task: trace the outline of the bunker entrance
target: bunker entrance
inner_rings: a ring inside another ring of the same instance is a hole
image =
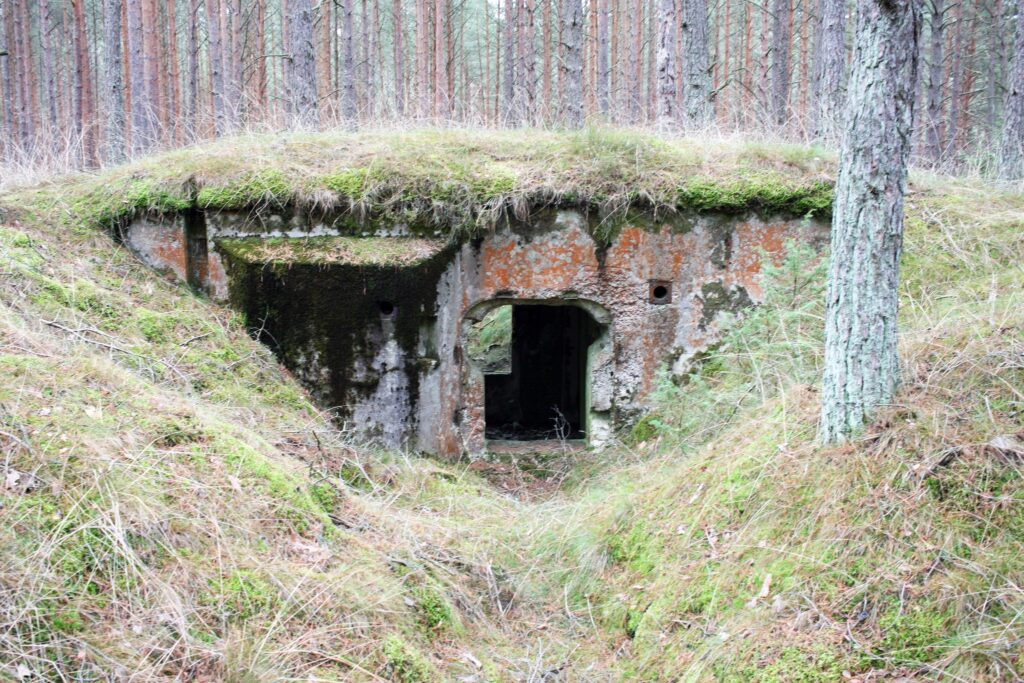
[[[480,328],[486,359],[481,365],[484,373],[486,438],[519,441],[586,438],[589,397],[589,353],[591,346],[601,333],[601,328],[586,310],[571,305],[510,304],[496,309],[481,321]]]

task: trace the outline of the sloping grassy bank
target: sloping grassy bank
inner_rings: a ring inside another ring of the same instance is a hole
[[[0,245],[0,680],[106,680],[371,680],[428,681],[466,676],[507,681],[571,656],[571,641],[545,603],[530,598],[530,580],[520,569],[531,562],[503,543],[502,528],[524,512],[517,500],[499,495],[464,468],[351,445],[262,346],[248,337],[238,316],[158,277],[76,213],[81,179],[3,197]]]
[[[197,202],[203,188],[231,188],[255,166],[280,168],[289,180],[288,201],[317,201],[318,191],[295,195],[301,180],[372,163],[434,188],[465,162],[466,178],[514,167],[518,184],[558,168],[557,178],[530,187],[584,182],[595,202],[617,187],[684,187],[679,177],[729,180],[754,170],[814,182],[828,168],[818,151],[766,146],[715,148],[618,132],[524,135],[425,131],[409,135],[328,137],[221,141],[210,147],[178,152],[99,176],[66,179],[0,196],[0,439],[4,481],[0,499],[0,671],[5,678],[273,680],[703,680],[822,681],[895,677],[1010,681],[1020,676],[1024,519],[1017,438],[1024,426],[1024,199],[968,184],[915,182],[910,202],[903,289],[905,385],[899,401],[848,447],[821,450],[815,443],[823,271],[799,248],[771,275],[769,304],[735,324],[724,343],[681,385],[666,382],[656,411],[618,446],[586,459],[557,494],[532,503],[503,494],[461,466],[355,446],[311,405],[299,387],[245,331],[236,315],[158,278],[115,245],[96,224],[150,206],[154,188]],[[514,211],[518,190],[500,200]],[[126,195],[140,181],[146,193]]]
[[[1024,477],[1024,197],[949,183],[940,189],[918,185],[910,200],[902,304],[904,383],[898,401],[848,446],[825,449],[814,444],[822,345],[823,267],[798,248],[771,275],[768,304],[735,324],[721,346],[680,386],[666,384],[660,409],[635,429],[633,439],[642,462],[591,486],[567,518],[586,521],[567,525],[544,549],[564,567],[573,609],[598,621],[609,645],[620,645],[617,676],[646,680],[819,681],[897,677],[956,680],[1018,680],[1024,673]]]

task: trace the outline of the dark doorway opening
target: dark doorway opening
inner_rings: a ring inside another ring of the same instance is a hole
[[[487,438],[497,440],[525,440],[580,439],[586,437],[588,393],[588,349],[600,335],[600,327],[584,309],[569,305],[524,305],[512,305],[510,361],[507,367],[485,375],[485,417]]]

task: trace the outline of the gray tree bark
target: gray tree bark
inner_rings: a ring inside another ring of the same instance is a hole
[[[956,15],[955,30],[952,43],[950,74],[949,107],[948,120],[946,125],[944,154],[947,159],[954,159],[957,149],[957,142],[959,135],[960,108],[963,88],[963,70],[962,65],[963,49],[964,3],[962,0],[954,4]]]
[[[676,44],[676,9],[674,0],[658,0],[657,67],[657,122],[660,127],[673,127],[678,124],[676,106],[675,48]]]
[[[854,47],[854,52],[834,208],[827,292],[825,352],[820,437],[825,444],[842,442],[865,423],[879,406],[890,403],[899,380],[897,337],[898,271],[903,235],[903,212],[915,101],[914,85],[918,68],[922,11],[918,0],[860,0]]]
[[[789,16],[790,8],[790,0],[774,0],[772,10],[773,20],[771,58],[771,116],[775,125],[781,126],[786,123],[788,116],[788,105],[790,86],[790,60],[791,42]]]
[[[10,0],[0,0],[0,88],[2,88],[3,124],[0,128],[0,149],[8,153],[14,142],[16,127],[14,120],[14,96],[10,65],[10,56],[7,44],[8,13],[10,9]]]
[[[564,97],[563,108],[565,126],[574,129],[582,128],[584,121],[583,98],[583,64],[582,60],[584,15],[581,0],[562,0],[562,9],[560,15],[562,26],[561,30],[564,59],[560,66]]]
[[[128,43],[129,82],[131,95],[131,148],[136,153],[146,151],[153,142],[153,132],[150,126],[152,120],[146,86],[141,2],[133,1],[126,3],[126,12]],[[207,0],[208,4],[213,0]]]
[[[524,0],[521,29],[523,38],[520,63],[521,113],[521,120],[528,123],[534,123],[536,115],[536,87],[537,83],[536,64],[536,42],[535,7],[534,0]]]
[[[999,177],[1008,180],[1024,180],[1024,6],[1018,8],[1013,64],[1009,85],[1007,90],[1004,111],[1004,122],[1000,146]]]
[[[607,117],[609,113],[610,102],[609,95],[610,56],[609,21],[609,9],[608,0],[597,0],[596,10],[597,14],[597,30],[596,43],[597,51],[595,92],[599,111],[601,115]]]
[[[49,0],[39,0],[40,43],[42,67],[42,78],[47,94],[47,118],[51,135],[56,134],[58,127],[57,104],[57,83],[54,68],[53,52],[51,48],[50,31],[52,24],[50,13]]]
[[[198,96],[198,78],[199,60],[198,33],[197,29],[199,6],[199,0],[189,0],[189,9],[188,20],[186,24],[186,90],[184,118],[184,128],[187,139],[195,138],[196,133],[196,119],[199,107]]]
[[[219,135],[224,133],[227,126],[226,105],[225,96],[223,54],[221,42],[220,15],[219,0],[204,0],[207,22],[210,81],[215,131]],[[133,0],[128,3],[129,11],[132,5],[137,3]],[[132,87],[132,93],[136,92],[133,78]],[[130,34],[133,28],[129,26]]]
[[[682,0],[682,12],[683,72],[683,123],[689,129],[700,129],[712,124],[714,116],[714,110],[712,100],[712,85],[708,62],[708,15],[707,0]]]
[[[105,98],[107,108],[105,158],[109,163],[118,163],[124,159],[125,120],[121,12],[122,0],[105,0],[104,14],[105,80]]]
[[[943,0],[932,0],[930,18],[930,39],[929,68],[927,88],[927,118],[925,136],[925,156],[935,165],[940,161],[942,153],[943,125],[943,105],[942,92],[944,81],[944,17]]]
[[[503,28],[503,56],[504,62],[502,66],[503,73],[502,88],[502,112],[505,125],[513,126],[519,123],[517,118],[518,108],[516,101],[517,94],[516,79],[516,37],[515,33],[516,17],[515,0],[505,0],[505,22]]]
[[[837,142],[841,135],[843,109],[845,102],[844,77],[846,65],[845,41],[847,0],[821,0],[815,47],[815,57],[811,112],[814,138]]]
[[[289,92],[289,112],[298,123],[315,123],[318,119],[317,102],[316,66],[313,21],[313,8],[311,0],[289,0],[289,47],[291,51],[291,65],[288,84]],[[347,0],[349,20],[351,22],[351,0]],[[351,83],[351,72],[347,82]]]
[[[398,117],[403,117],[405,113],[405,92],[404,87],[405,81],[404,68],[405,64],[404,43],[401,0],[393,0],[392,13],[393,37],[393,66],[395,86],[395,112]]]
[[[340,5],[341,19],[341,79],[340,88],[342,117],[347,122],[354,122],[357,117],[357,113],[355,61],[355,40],[353,0],[342,0]],[[313,61],[313,70],[312,74],[315,82],[315,61]],[[312,48],[312,33],[310,33],[310,45]],[[311,49],[309,56],[313,60],[313,54]]]

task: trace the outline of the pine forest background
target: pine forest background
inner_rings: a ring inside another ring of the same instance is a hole
[[[758,131],[785,139],[834,141],[839,131],[855,4],[837,0],[441,0],[0,0],[0,155],[8,171],[45,162],[65,168],[94,167],[146,152],[244,130],[276,130],[295,127],[375,126],[410,120],[432,125],[578,127],[589,121],[721,132]],[[926,6],[914,147],[914,160],[952,172],[990,168],[997,153],[1021,7],[1020,0],[931,0]]]

